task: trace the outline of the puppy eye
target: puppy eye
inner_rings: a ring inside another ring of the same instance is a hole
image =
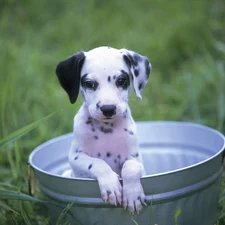
[[[125,77],[122,77],[118,78],[118,80],[116,82],[117,87],[123,87],[127,86],[127,79]]]
[[[96,90],[98,85],[97,82],[92,81],[90,80],[86,80],[84,83],[84,87],[89,89]]]

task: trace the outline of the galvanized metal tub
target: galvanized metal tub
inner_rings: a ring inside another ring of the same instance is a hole
[[[148,206],[143,209],[139,215],[132,216],[129,212],[121,207],[115,207],[103,202],[101,198],[97,181],[92,179],[87,179],[65,178],[61,176],[62,172],[69,167],[67,156],[72,138],[72,134],[64,135],[53,139],[37,147],[31,154],[29,158],[29,162],[35,172],[40,188],[47,197],[58,204],[65,206],[69,203],[74,202],[73,206],[71,210],[73,216],[67,215],[71,225],[81,224],[86,225],[128,225],[136,223],[140,225],[201,225],[213,225],[218,215],[218,201],[220,189],[220,180],[223,169],[222,161],[225,144],[225,139],[223,135],[217,131],[208,127],[190,123],[176,122],[138,122],[137,125],[141,154],[142,154],[147,175],[140,179],[141,180],[147,199]],[[49,205],[48,212],[51,218],[52,224],[55,224],[62,210],[56,206]]]

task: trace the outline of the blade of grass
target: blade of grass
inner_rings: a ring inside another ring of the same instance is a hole
[[[83,225],[83,223],[76,218],[74,216],[70,210],[74,204],[74,202],[71,203],[66,206],[66,208],[64,208],[60,216],[57,221],[57,224],[58,225],[58,224],[61,225],[60,222],[66,215],[67,213],[72,217],[75,222],[76,219],[76,224],[79,225]]]
[[[43,220],[45,221],[42,221],[42,224],[45,225],[49,225],[50,223],[49,224],[50,217],[48,217]]]
[[[18,172],[17,172],[15,164],[13,159],[13,155],[11,151],[7,151],[8,162],[9,162],[11,170],[13,177],[13,178],[17,178],[18,176]]]
[[[218,50],[224,53],[225,53],[225,44],[219,41],[216,41],[215,43]]]
[[[46,203],[46,202],[36,198],[23,193],[18,192],[9,190],[6,190],[0,189],[0,199],[5,199],[10,200],[8,199],[14,200],[18,200],[29,201],[33,202]]]
[[[181,207],[180,209],[179,207],[174,216],[174,219],[175,225],[178,225],[177,222],[179,216],[182,211]]]
[[[21,158],[19,149],[18,145],[18,141],[15,141],[14,144],[15,158],[15,162],[16,160],[15,165],[17,172],[17,176],[21,174],[22,174],[21,169]]]
[[[20,209],[21,215],[26,225],[32,225],[29,219],[28,218],[26,213],[23,207],[23,203],[24,202],[20,201]]]
[[[7,180],[4,178],[9,178],[11,175],[11,170],[7,167],[0,166],[0,174],[1,180]]]
[[[150,214],[150,225],[152,224],[152,216],[153,204],[153,200],[151,200],[150,203],[150,208],[149,206]]]
[[[0,199],[11,200],[17,200],[28,201],[36,203],[50,204],[56,206],[60,208],[63,208],[63,206],[53,202],[49,201],[42,200],[31,196],[20,192],[9,190],[0,189]]]
[[[225,98],[225,94],[224,90],[225,86],[225,64],[222,62],[218,62],[216,66],[217,72],[219,76],[219,82],[217,88],[218,86],[218,93],[217,116],[218,117],[217,128],[218,130],[222,131],[223,126],[225,119],[225,110],[224,106]]]
[[[0,186],[7,188],[19,189],[17,188],[19,187],[13,186],[13,185],[1,182],[0,181]]]
[[[0,208],[2,208],[8,211],[10,211],[18,215],[19,215],[19,213],[13,209],[8,205],[1,201],[0,202]]]
[[[68,204],[63,210],[58,219],[56,225],[60,225],[62,220],[65,218],[68,212],[72,207],[74,203],[73,201],[72,203]]]
[[[130,212],[132,211],[128,211],[132,221],[133,221],[134,225],[138,225],[138,224],[135,220],[132,213]]]
[[[18,130],[13,132],[2,139],[0,141],[0,147],[1,147],[13,141],[14,141],[28,133],[30,131],[34,129],[41,123],[45,121],[54,115],[56,113],[53,113],[47,116],[24,127],[19,129]]]

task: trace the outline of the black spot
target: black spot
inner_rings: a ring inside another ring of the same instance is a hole
[[[110,124],[112,128],[114,125],[113,123]]]
[[[117,159],[114,159],[114,163],[117,163]]]
[[[95,132],[95,128],[93,127],[90,129],[94,132]]]
[[[99,101],[96,105],[96,107],[97,109],[101,107],[100,106],[101,101]]]
[[[92,167],[92,164],[91,163],[88,167],[89,171]]]
[[[111,156],[111,153],[109,152],[107,152],[106,156],[109,157]]]
[[[97,157],[101,157],[101,153],[98,152],[97,155]]]
[[[140,90],[143,88],[143,84],[141,82],[138,87],[139,91]]]
[[[132,54],[127,53],[129,54],[124,55],[125,62],[126,61],[129,65],[130,66],[137,66],[138,63],[137,60],[135,60],[133,56],[130,55]]]
[[[108,190],[107,189],[107,193],[109,196],[112,192]]]
[[[123,129],[131,135],[135,134],[132,132],[134,131],[129,130],[126,128]]]
[[[133,131],[129,131],[129,134],[132,135],[134,134]]]
[[[92,118],[90,116],[86,122],[87,126],[89,124],[92,124]]]
[[[108,77],[108,82],[112,81],[111,80],[111,77],[109,75]]]
[[[140,200],[141,200],[141,197],[139,195],[137,199]]]
[[[114,81],[116,79],[116,75],[114,75],[113,77]]]
[[[127,117],[127,108],[125,112],[123,112],[123,116],[125,120]]]
[[[133,56],[135,65],[139,64],[138,63],[138,62],[142,62],[142,57],[140,55],[135,53]]]
[[[121,155],[116,156],[119,158],[117,159],[121,159]]]
[[[102,126],[100,127],[100,131],[106,134],[111,133],[114,131],[110,128],[106,128]]]
[[[151,68],[148,60],[147,59],[146,58],[145,63],[146,75],[148,79],[149,77]]]
[[[76,149],[76,153],[81,153],[82,151],[83,150]]]
[[[97,140],[98,138],[98,136],[94,136],[94,139]]]
[[[137,78],[139,74],[139,70],[138,69],[134,69],[134,74]]]
[[[104,122],[104,124],[108,125],[109,123],[108,122]]]
[[[78,159],[78,156],[77,156],[73,159],[76,160]]]
[[[132,154],[132,157],[139,157],[139,153],[134,153],[136,154]]]

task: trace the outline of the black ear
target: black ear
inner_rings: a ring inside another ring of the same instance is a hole
[[[56,69],[56,73],[58,77],[58,79],[61,85],[67,93],[72,104],[75,103],[79,93],[80,79],[80,75],[81,69],[85,59],[85,56],[83,52],[80,52],[63,61],[58,64]]]

